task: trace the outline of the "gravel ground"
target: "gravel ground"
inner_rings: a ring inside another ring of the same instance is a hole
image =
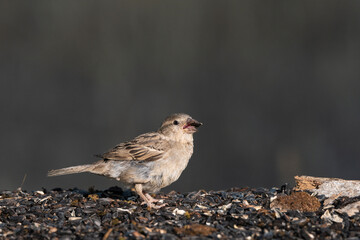
[[[155,195],[169,205],[160,209],[148,209],[132,191],[122,191],[118,186],[102,191],[91,189],[85,191],[76,189],[66,190],[58,189],[37,191],[28,193],[20,190],[16,191],[2,191],[0,197],[0,239],[7,239],[145,239],[210,238],[275,239],[360,239],[360,214],[358,213],[350,217],[345,213],[336,213],[336,209],[360,199],[339,198],[335,201],[331,208],[323,209],[324,198],[311,196],[305,192],[299,192],[281,191],[277,188],[267,189],[234,188],[226,191],[200,191],[181,194],[176,192]],[[282,210],[277,210],[280,203]]]

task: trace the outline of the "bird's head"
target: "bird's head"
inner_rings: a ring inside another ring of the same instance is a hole
[[[194,119],[190,116],[186,114],[180,113],[176,113],[178,114],[173,114],[167,117],[162,124],[159,130],[159,132],[163,133],[165,135],[171,135],[179,137],[184,137],[188,135],[192,135],[193,133],[197,132],[197,129],[203,124]]]

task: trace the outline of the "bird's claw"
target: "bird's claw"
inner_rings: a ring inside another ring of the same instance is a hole
[[[156,199],[152,197],[151,196],[150,194],[146,193],[145,195],[149,202],[152,203],[156,203],[160,201],[162,201],[162,199]]]
[[[145,205],[146,204],[149,208],[158,209],[159,209],[168,205],[167,203],[164,203],[160,205],[153,204],[153,202],[149,202],[151,201],[147,202],[145,201],[141,203],[141,205]]]

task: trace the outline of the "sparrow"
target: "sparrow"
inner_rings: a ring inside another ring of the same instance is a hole
[[[121,182],[126,186],[134,189],[148,207],[153,208],[162,208],[165,204],[159,205],[153,204],[160,201],[151,197],[149,193],[154,193],[176,181],[186,167],[193,153],[194,144],[193,141],[193,135],[202,124],[186,114],[181,113],[177,113],[169,116],[164,120],[160,128],[155,132],[151,132],[140,135],[132,140],[118,144],[113,148],[102,154],[96,156],[102,159],[91,164],[75,166],[49,171],[47,176],[56,176],[86,172],[113,178]]]

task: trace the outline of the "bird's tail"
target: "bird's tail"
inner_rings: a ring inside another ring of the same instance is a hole
[[[94,165],[93,164],[89,164],[87,165],[82,165],[70,167],[54,170],[50,170],[47,175],[50,177],[53,176],[58,176],[72,174],[86,172],[90,172],[94,169]]]

